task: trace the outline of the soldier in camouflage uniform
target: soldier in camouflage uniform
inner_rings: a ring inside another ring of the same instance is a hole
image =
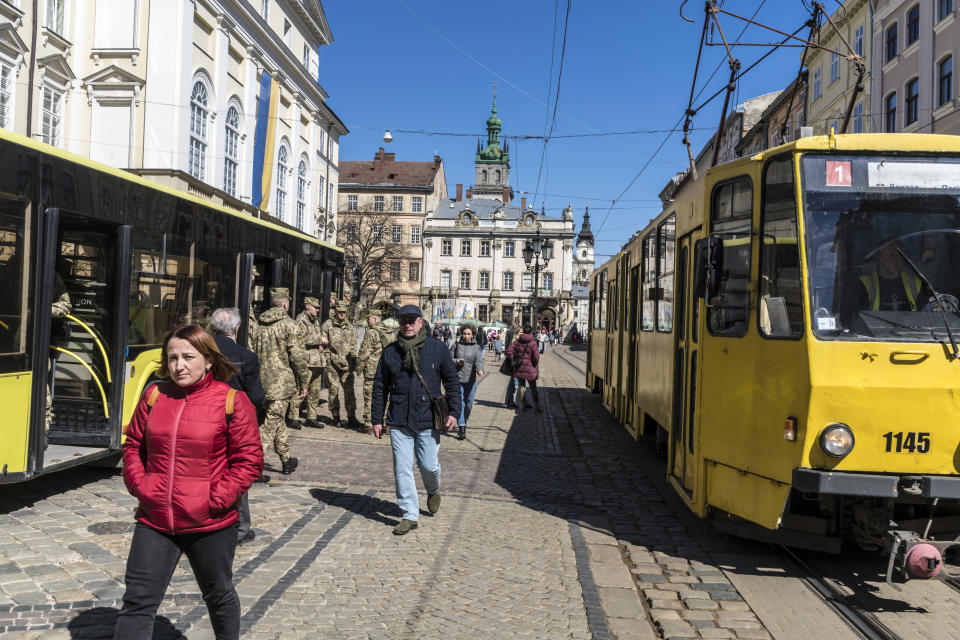
[[[272,444],[282,463],[281,473],[286,474],[292,473],[298,465],[298,459],[289,455],[285,420],[290,403],[300,401],[306,394],[310,373],[307,365],[308,359],[299,336],[298,324],[287,315],[290,301],[288,288],[270,288],[271,308],[261,314],[254,349],[260,360],[262,381],[266,396],[266,417],[261,427],[261,441],[265,453]]]
[[[306,399],[307,407],[307,426],[318,428],[323,428],[322,424],[317,421],[322,387],[323,362],[319,347],[321,342],[319,314],[320,308],[319,300],[314,297],[304,297],[304,304],[305,310],[298,314],[296,319],[300,332],[301,339],[307,351],[310,377]]]
[[[348,303],[340,300],[334,307],[334,316],[323,323],[320,330],[321,340],[326,356],[325,381],[329,391],[328,402],[334,424],[344,427],[358,424],[356,416],[355,381],[355,372],[357,352],[357,340],[354,328],[347,319]],[[340,398],[341,394],[345,399],[349,422],[340,420]]]
[[[364,396],[363,425],[360,430],[365,433],[372,433],[371,408],[373,382],[383,349],[395,339],[395,332],[382,322],[381,312],[375,308],[370,310],[367,319],[368,328],[365,334],[359,350],[357,370],[364,376],[363,392]]]

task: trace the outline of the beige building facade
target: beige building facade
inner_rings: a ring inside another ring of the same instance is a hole
[[[384,261],[382,272],[386,285],[376,292],[376,299],[389,300],[397,305],[420,303],[419,293],[423,274],[423,226],[427,213],[436,209],[447,197],[446,180],[442,158],[436,156],[430,161],[398,161],[395,154],[380,148],[372,161],[341,161],[339,168],[339,196],[340,228],[338,243],[347,250],[348,255],[356,253],[358,259],[378,258]],[[393,245],[384,251],[362,247],[371,231],[379,234],[384,245]],[[381,228],[374,229],[371,224]]]
[[[833,27],[826,20],[822,25],[817,43],[829,50],[811,47],[807,49],[806,63],[808,74],[808,84],[806,110],[806,125],[812,127],[815,135],[826,134],[832,129],[839,134],[852,95],[857,93],[847,133],[863,133],[877,131],[877,121],[873,116],[871,93],[872,75],[876,77],[876,68],[871,70],[870,56],[874,35],[871,26],[872,0],[848,0],[831,15],[831,19],[855,53],[861,57],[866,68],[862,83],[863,91],[856,92],[858,74],[855,64],[844,58],[851,53]]]
[[[960,49],[960,2],[956,0],[876,0],[875,5],[872,59],[874,74],[872,97],[878,131],[960,134],[960,112],[955,71]]]
[[[326,103],[328,96],[318,81],[318,48],[333,41],[320,0],[42,0],[0,0],[0,127],[116,167],[127,169],[236,209],[262,215],[252,204],[254,147],[261,73],[267,71],[279,87],[268,214],[327,241],[335,236],[338,141],[348,130]]]

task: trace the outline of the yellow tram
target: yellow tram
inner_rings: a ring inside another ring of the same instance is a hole
[[[76,465],[115,458],[136,403],[158,367],[162,338],[170,328],[192,322],[203,324],[216,307],[238,306],[242,314],[241,341],[246,333],[249,310],[259,311],[270,286],[289,286],[297,304],[306,294],[322,299],[325,311],[331,292],[342,291],[343,251],[288,226],[270,223],[39,142],[0,130],[0,404],[4,411],[0,429],[0,483],[15,482]],[[68,298],[68,313],[57,304]]]
[[[889,577],[950,577],[960,563],[953,541],[960,530],[960,368],[957,343],[960,337],[960,137],[916,134],[831,135],[805,138],[712,168],[695,180],[680,181],[662,212],[592,275],[587,384],[634,437],[653,436],[666,454],[669,483],[695,514],[712,520],[716,528],[749,537],[838,552],[842,540],[892,552]]]

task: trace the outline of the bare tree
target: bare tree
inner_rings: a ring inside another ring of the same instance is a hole
[[[400,280],[408,254],[402,237],[394,237],[394,222],[387,212],[375,211],[368,207],[356,212],[341,212],[337,243],[345,251],[345,279],[350,285],[353,300],[357,302],[356,313],[361,306],[367,306],[376,301],[389,296],[383,295],[391,290],[391,282]]]

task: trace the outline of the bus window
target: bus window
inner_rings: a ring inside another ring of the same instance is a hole
[[[711,298],[707,319],[707,325],[712,335],[742,338],[746,334],[748,323],[751,241],[750,233],[752,217],[752,183],[747,176],[718,185],[714,190],[711,206],[711,231],[723,240],[723,271],[718,295]]]
[[[134,245],[131,266],[131,297],[129,307],[128,341],[130,345],[159,345],[167,331],[185,323],[187,319],[189,297],[192,284],[191,278],[189,248],[185,240],[174,235],[144,231],[134,235]]]
[[[803,307],[800,271],[800,259],[797,238],[797,214],[795,196],[795,186],[791,156],[784,155],[768,163],[764,170],[762,204],[762,241],[760,246],[759,303],[759,327],[762,335],[770,337],[800,337],[803,332]]]
[[[673,295],[675,236],[676,217],[673,213],[657,228],[658,269],[657,330],[663,332],[671,332],[673,324]]]
[[[0,198],[0,373],[29,370],[26,345],[29,337],[26,305],[28,282],[26,265],[29,264],[28,246],[24,239],[27,226],[27,217],[25,203],[7,198]]]

